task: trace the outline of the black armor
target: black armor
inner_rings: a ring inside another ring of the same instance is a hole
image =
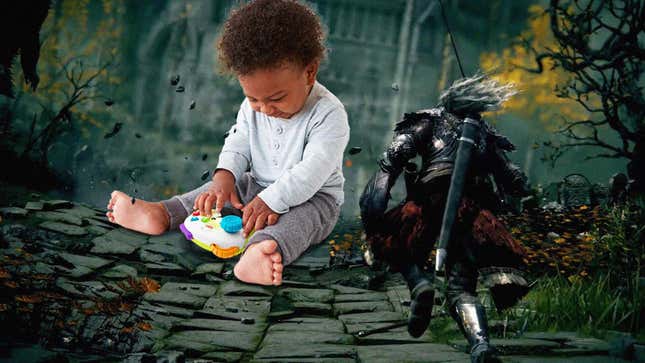
[[[412,336],[419,336],[428,327],[432,305],[427,301],[430,293],[418,294],[419,288],[432,282],[432,277],[426,273],[422,278],[415,270],[423,270],[428,261],[428,256],[439,233],[438,225],[441,219],[458,149],[464,115],[457,116],[439,107],[407,114],[395,127],[393,140],[378,163],[379,168],[366,187],[360,201],[362,218],[374,257],[388,263],[393,271],[400,271],[408,282],[413,300],[408,330]],[[462,202],[459,212],[458,223],[446,266],[448,285],[447,297],[451,314],[470,343],[473,361],[478,361],[495,351],[489,346],[484,310],[476,296],[475,287],[479,275],[489,285],[498,310],[511,306],[528,291],[528,285],[520,270],[524,251],[492,213],[500,209],[503,194],[524,195],[528,192],[527,179],[517,166],[510,162],[505,153],[515,149],[514,145],[477,115],[467,115],[480,121],[480,127],[467,171]],[[391,188],[401,173],[405,174],[407,197],[400,205],[386,212]],[[417,156],[421,157],[421,167],[409,161]]]
[[[422,164],[417,176],[417,181],[429,188],[442,177],[451,175],[456,155],[461,124],[461,120],[440,108],[436,108],[407,114],[396,126],[394,139],[378,163],[382,171],[389,174],[390,179],[396,179],[411,158],[420,155],[422,159]],[[498,188],[502,189],[506,193],[514,195],[523,194],[527,192],[526,178],[517,166],[510,162],[505,153],[514,150],[515,146],[505,137],[497,133],[491,126],[484,122],[475,152],[474,159],[471,163],[474,167],[471,182],[478,183],[483,183],[487,175],[492,175]],[[387,184],[391,186],[395,183],[391,181]]]

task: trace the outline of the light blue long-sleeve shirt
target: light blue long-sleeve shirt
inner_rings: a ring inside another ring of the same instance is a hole
[[[237,180],[246,171],[250,169],[252,175],[260,185],[266,188],[257,195],[276,213],[286,213],[289,209],[308,200],[317,192],[325,192],[335,197],[338,205],[342,204],[344,200],[343,186],[345,181],[342,171],[343,154],[349,140],[350,131],[346,112],[342,103],[329,91],[316,81],[302,109],[289,119],[270,117],[265,114],[253,111],[247,99],[243,101],[239,110],[236,123],[231,129],[220,154],[217,169],[230,170]]]

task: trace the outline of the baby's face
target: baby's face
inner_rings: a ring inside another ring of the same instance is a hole
[[[315,81],[318,68],[317,61],[303,68],[292,63],[288,63],[276,68],[255,70],[252,74],[238,76],[239,82],[251,106],[254,111],[263,113],[269,116],[288,119],[295,114],[302,108]]]

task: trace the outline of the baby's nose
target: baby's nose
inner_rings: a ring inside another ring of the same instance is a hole
[[[263,104],[261,105],[261,109],[260,111],[265,114],[269,115],[273,113],[274,109],[273,107],[267,104]]]

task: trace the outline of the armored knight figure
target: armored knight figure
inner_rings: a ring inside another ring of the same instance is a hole
[[[525,253],[522,247],[495,216],[503,205],[502,195],[522,196],[528,193],[527,179],[517,166],[510,162],[506,153],[515,149],[514,145],[480,117],[482,112],[496,110],[515,93],[511,85],[502,85],[484,75],[480,74],[456,82],[441,95],[439,105],[434,108],[406,114],[395,126],[393,140],[379,161],[379,169],[367,184],[360,201],[362,219],[371,252],[375,258],[389,265],[391,271],[402,273],[410,289],[411,301],[408,328],[410,335],[417,337],[423,334],[429,325],[434,301],[434,275],[426,271],[431,250],[440,233],[451,232],[446,249],[445,267],[447,279],[446,297],[451,314],[470,344],[472,362],[483,362],[494,355],[495,350],[489,343],[485,310],[475,294],[478,276],[484,285],[490,288],[495,308],[502,310],[513,305],[528,292],[528,285],[523,275]],[[391,189],[400,174],[404,174],[407,197],[396,207],[386,211]],[[465,137],[466,122],[476,126],[470,128],[473,137]],[[445,218],[452,204],[454,221]],[[421,156],[420,169],[411,159]],[[469,157],[460,161],[461,153]]]

